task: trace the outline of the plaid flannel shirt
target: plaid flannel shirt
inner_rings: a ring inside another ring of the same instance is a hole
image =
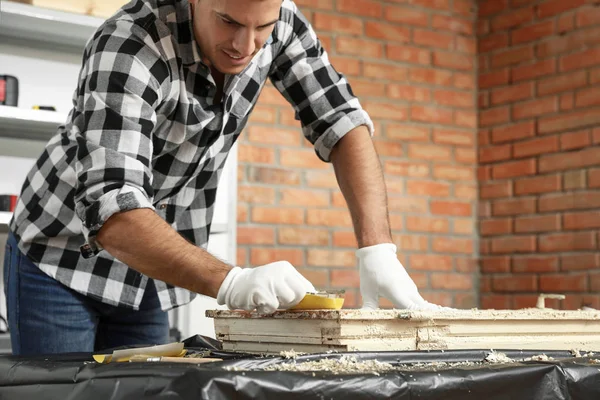
[[[188,0],[134,0],[124,6],[101,26],[87,43],[72,108],[67,121],[50,140],[24,183],[11,225],[21,250],[47,274],[76,291],[108,304],[138,309],[148,278],[114,258],[96,242],[96,234],[113,213],[149,207],[192,243],[205,248],[208,240],[219,178],[229,151],[243,128],[268,77],[292,105],[302,125],[303,134],[313,145],[318,156],[325,161],[338,140],[355,127],[365,124],[372,133],[372,122],[353,94],[345,78],[333,69],[314,31],[292,1],[283,0],[279,19],[269,39],[241,74],[226,77],[221,104],[212,102],[216,87],[208,69],[202,62],[193,31]],[[162,309],[167,310],[193,300],[195,293],[155,280]]]

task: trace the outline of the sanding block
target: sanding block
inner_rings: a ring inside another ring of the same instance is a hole
[[[343,307],[345,290],[325,290],[312,293],[307,293],[303,299],[295,306],[290,309],[292,310],[304,310],[327,309],[339,310]]]

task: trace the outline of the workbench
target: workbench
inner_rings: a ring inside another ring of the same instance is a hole
[[[148,399],[319,399],[416,399],[475,400],[512,399],[600,399],[600,366],[591,357],[576,357],[569,351],[503,351],[511,359],[522,359],[543,353],[553,359],[549,361],[529,361],[506,363],[479,363],[469,366],[468,361],[478,362],[489,356],[491,350],[415,351],[367,353],[359,352],[351,354],[361,360],[377,360],[397,365],[410,365],[434,362],[462,362],[466,364],[448,368],[395,371],[375,373],[336,374],[329,372],[304,372],[256,370],[288,363],[342,357],[337,352],[299,356],[295,361],[278,356],[267,357],[219,351],[212,348],[211,357],[221,357],[224,361],[200,364],[152,362],[132,362],[101,364],[95,363],[90,354],[74,354],[32,358],[7,356],[0,357],[0,399],[83,399],[87,400]],[[207,349],[189,345],[189,352],[201,352]]]

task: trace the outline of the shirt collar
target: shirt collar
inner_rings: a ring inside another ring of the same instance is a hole
[[[176,17],[177,22],[176,27],[177,32],[176,37],[179,47],[180,54],[183,64],[187,66],[197,64],[202,62],[201,52],[198,44],[195,38],[193,26],[193,21],[191,9],[191,5],[186,1],[181,1],[176,3],[177,5]]]

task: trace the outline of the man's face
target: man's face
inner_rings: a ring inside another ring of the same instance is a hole
[[[225,74],[236,74],[241,72],[262,47],[272,32],[275,24],[278,19],[282,0],[188,0],[192,6],[194,33],[202,53],[203,61],[211,67]]]

